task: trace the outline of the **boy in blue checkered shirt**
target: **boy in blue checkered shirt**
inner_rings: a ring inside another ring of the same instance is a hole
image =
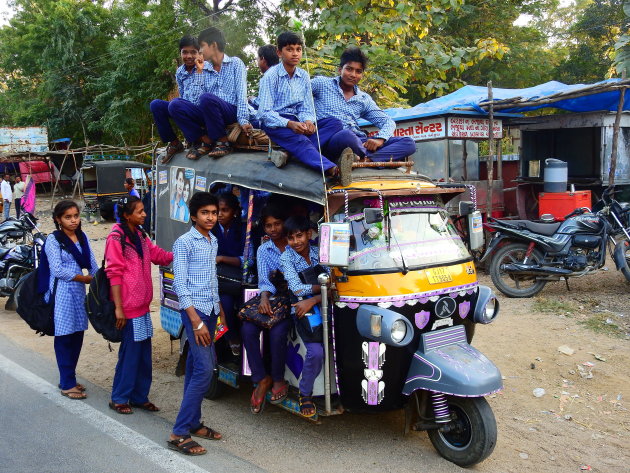
[[[214,371],[214,352],[213,339],[218,319],[225,321],[223,310],[220,304],[216,271],[216,259],[218,247],[217,238],[210,232],[217,222],[218,214],[218,199],[208,192],[199,192],[194,194],[189,203],[190,216],[193,224],[191,230],[178,238],[173,247],[174,290],[178,296],[182,321],[188,338],[189,348],[184,385],[184,393],[180,409],[168,443],[169,448],[188,455],[201,455],[208,452],[192,439],[190,435],[211,440],[221,440],[221,434],[206,426],[201,421],[201,405],[205,393],[209,387]]]

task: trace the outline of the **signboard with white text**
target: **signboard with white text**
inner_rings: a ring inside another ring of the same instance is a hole
[[[430,118],[396,123],[396,128],[394,132],[394,136],[399,137],[410,137],[415,141],[421,141],[437,139],[446,137],[446,133],[445,118]],[[370,137],[375,135],[378,130],[374,127],[367,127],[363,129]]]
[[[489,138],[489,120],[485,118],[455,117],[448,117],[447,121],[448,127],[448,138],[473,139],[480,139]],[[502,138],[502,120],[494,120],[493,125],[493,134],[494,138]]]

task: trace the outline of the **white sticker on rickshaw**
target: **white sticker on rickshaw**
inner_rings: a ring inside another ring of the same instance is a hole
[[[369,405],[376,405],[380,403],[384,397],[384,389],[385,385],[383,381],[380,381],[383,375],[382,367],[385,362],[386,345],[384,343],[372,342],[362,342],[362,358],[367,368],[364,372],[365,379],[361,381],[362,391],[362,396],[365,402]]]

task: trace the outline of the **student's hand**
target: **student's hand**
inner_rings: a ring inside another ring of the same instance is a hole
[[[212,338],[209,332],[208,326],[204,323],[204,325],[198,330],[193,331],[195,339],[196,344],[205,347],[209,346],[212,342]]]
[[[314,134],[316,130],[316,127],[314,123],[309,120],[306,120],[304,123],[305,127],[306,125],[307,130],[305,134],[310,135]]]
[[[249,136],[252,130],[253,130],[253,126],[249,123],[245,123],[247,124],[240,125],[241,129],[245,134]]]
[[[216,264],[220,264],[223,263],[223,256],[216,256]]]
[[[368,139],[364,144],[364,147],[369,151],[373,152],[377,150],[383,146],[385,142],[385,140],[380,138],[370,138],[372,139]]]
[[[313,298],[303,300],[291,305],[295,308],[295,313],[298,318],[302,318],[305,314],[309,312],[315,304]]]
[[[306,124],[299,122],[294,121],[290,121],[287,123],[287,127],[297,134],[306,134],[307,130]]]
[[[258,307],[258,312],[262,314],[265,314],[271,317],[273,313],[269,300],[268,296],[264,293],[261,297],[261,301]]]
[[[122,309],[123,308],[116,308],[115,311],[116,322],[115,323],[116,329],[121,330],[126,326],[127,320]]]
[[[196,59],[195,62],[197,73],[201,73],[203,72],[204,60],[203,56],[200,54],[199,54]]]

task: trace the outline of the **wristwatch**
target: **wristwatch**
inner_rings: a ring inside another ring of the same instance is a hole
[[[202,320],[199,325],[198,324],[197,328],[193,328],[194,331],[198,331],[199,330],[204,326],[204,322]]]

